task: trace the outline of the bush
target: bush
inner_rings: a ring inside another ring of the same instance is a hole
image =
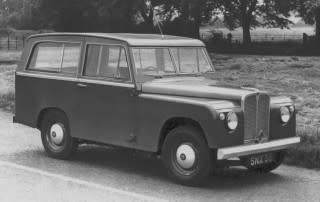
[[[7,111],[14,112],[15,93],[13,92],[15,91],[10,91],[4,94],[0,94],[0,108],[2,108],[6,110]]]
[[[306,128],[301,128],[297,130],[297,134],[301,137],[301,144],[298,145],[288,150],[288,154],[285,162],[288,164],[293,165],[310,168],[320,168],[320,129],[318,128],[304,127]]]

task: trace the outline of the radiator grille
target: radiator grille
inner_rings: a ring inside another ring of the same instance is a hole
[[[244,100],[243,106],[244,110],[244,139],[245,143],[248,143],[257,141],[265,141],[269,139],[269,130],[270,108],[270,97],[266,94],[251,94],[253,95],[246,96]]]

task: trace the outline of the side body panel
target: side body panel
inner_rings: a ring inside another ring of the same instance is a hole
[[[76,96],[75,91],[77,90],[76,87],[75,79],[70,79],[70,81],[63,80],[57,79],[39,78],[39,75],[29,76],[22,74],[18,74],[16,77],[16,122],[24,124],[33,127],[37,127],[38,118],[42,110],[50,108],[54,108],[59,109],[65,112],[68,116],[69,120],[73,120],[73,112],[78,110],[77,105],[75,105]]]
[[[118,86],[111,84],[101,84],[85,82],[81,81],[81,85],[85,85],[87,87],[78,87],[75,91],[75,102],[76,110],[72,112],[71,122],[72,134],[74,136],[82,139],[115,145],[124,146],[128,146],[129,139],[133,129],[133,122],[134,118],[133,116],[134,98],[132,94],[135,86]]]

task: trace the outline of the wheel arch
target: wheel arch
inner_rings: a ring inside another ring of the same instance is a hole
[[[38,113],[36,125],[39,130],[41,127],[42,121],[46,114],[47,114],[53,111],[56,111],[61,113],[65,115],[64,116],[68,119],[68,117],[66,113],[61,109],[56,107],[48,107],[43,109]]]
[[[159,137],[157,153],[160,154],[161,152],[164,141],[166,138],[169,132],[175,128],[179,127],[180,126],[191,126],[199,130],[207,145],[208,143],[208,142],[204,131],[200,123],[197,121],[191,118],[183,117],[175,117],[168,119],[163,125],[160,131],[160,135]]]

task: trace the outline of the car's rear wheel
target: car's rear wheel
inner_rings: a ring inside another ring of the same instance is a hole
[[[262,165],[257,167],[245,166],[251,171],[263,173],[267,173],[272,171],[278,168],[282,163],[284,159],[286,152],[287,151],[278,151],[273,153],[274,158],[273,162],[272,162],[268,164]]]
[[[41,137],[44,148],[50,157],[61,159],[66,159],[70,157],[76,149],[78,145],[75,139],[71,137],[70,132],[69,123],[67,117],[62,112],[56,111],[49,111],[44,117],[41,123]]]
[[[203,184],[205,180],[210,173],[212,169],[212,157],[211,152],[201,132],[196,128],[189,126],[182,126],[176,128],[169,132],[164,142],[162,150],[162,159],[164,164],[167,169],[170,176],[178,183],[191,186],[195,186]]]

